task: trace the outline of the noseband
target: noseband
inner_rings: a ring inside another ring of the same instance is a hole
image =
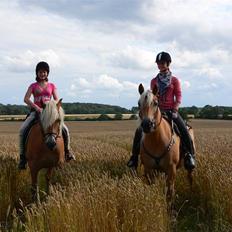
[[[160,119],[158,124],[156,124],[155,119],[157,116],[159,111],[157,106],[156,112],[155,110],[154,117],[153,116],[152,120],[150,120],[149,125],[150,123],[150,128],[153,128],[155,130],[160,126],[162,119],[162,115],[161,113]],[[142,119],[141,114],[139,111],[139,115],[140,119]],[[142,122],[144,120],[143,118]]]
[[[45,139],[50,136],[52,136],[56,139],[61,137],[58,133],[48,132],[49,133],[44,133],[44,135]]]

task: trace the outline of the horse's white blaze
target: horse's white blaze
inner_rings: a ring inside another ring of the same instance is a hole
[[[151,90],[148,90],[146,91],[141,95],[140,100],[141,107],[145,105],[150,106],[152,104],[154,95],[153,94]]]

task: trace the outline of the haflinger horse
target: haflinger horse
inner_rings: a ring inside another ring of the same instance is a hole
[[[38,201],[39,197],[37,181],[38,172],[43,168],[47,168],[46,178],[47,188],[49,194],[49,181],[51,177],[53,167],[60,166],[64,163],[65,159],[64,148],[64,141],[62,135],[62,126],[64,119],[64,112],[61,106],[62,98],[58,101],[51,100],[43,105],[43,109],[39,117],[38,122],[33,125],[29,133],[26,145],[26,156],[30,170],[32,183],[32,197],[33,201]]]
[[[141,126],[143,130],[143,134],[140,149],[141,159],[141,163],[144,168],[144,174],[147,179],[149,183],[153,183],[155,178],[155,173],[160,171],[165,173],[166,177],[167,193],[167,199],[170,204],[173,200],[174,194],[174,187],[176,175],[177,168],[180,167],[182,154],[180,137],[175,132],[173,128],[173,123],[164,118],[158,106],[158,89],[156,85],[152,91],[150,90],[144,91],[144,87],[140,83],[139,88],[140,97],[139,102],[139,113]],[[188,171],[188,178],[191,185],[192,181],[192,171]],[[194,144],[193,132],[194,131],[190,131],[190,134]]]

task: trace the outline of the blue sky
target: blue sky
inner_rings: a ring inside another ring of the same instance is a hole
[[[182,106],[226,105],[231,107],[232,103],[231,61],[232,57],[232,1],[228,0],[173,0],[167,1],[157,0],[51,0],[0,0],[0,27],[1,31],[0,42],[0,103],[7,104],[23,104],[23,97],[30,83],[34,82],[35,75],[34,70],[38,61],[45,60],[50,64],[51,70],[49,80],[55,83],[64,102],[92,102],[123,106],[129,108],[136,106],[139,95],[137,89],[139,83],[143,83],[149,89],[150,80],[159,72],[154,62],[156,54],[161,51],[168,51],[172,56],[171,72],[181,80],[183,96]]]

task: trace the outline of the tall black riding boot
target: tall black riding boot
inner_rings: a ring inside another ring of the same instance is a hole
[[[26,163],[27,165],[27,160],[25,156],[25,151],[24,138],[25,137],[21,136],[19,138],[19,146],[20,152],[19,150],[19,155],[20,161],[19,159],[18,169],[23,170],[21,169],[25,169],[27,168]]]
[[[19,138],[19,146],[20,152],[19,150],[20,156],[20,160],[18,165],[18,169],[22,170],[25,169],[26,169],[27,159],[26,161],[25,152],[25,135],[20,135]]]
[[[24,154],[20,154],[20,160],[18,165],[18,169],[22,170],[26,169],[26,166],[27,162],[26,158]]]
[[[62,135],[64,140],[65,154],[65,160],[68,161],[72,160],[76,160],[76,159],[73,153],[70,151],[68,143],[68,134],[64,127],[62,129]]]
[[[177,118],[173,118],[173,120],[176,124],[177,125],[179,130],[181,134],[181,140],[182,140],[184,145],[188,152],[185,154],[184,159],[184,165],[186,169],[191,171],[192,170],[195,168],[196,164],[195,160],[195,156],[194,153],[195,153],[193,145],[192,139],[187,128],[186,124],[180,115],[178,113]]]
[[[142,136],[142,128],[140,127],[136,129],[133,142],[132,150],[132,154],[129,161],[128,160],[127,166],[131,168],[137,169],[138,165],[138,158],[140,151],[140,144]]]

